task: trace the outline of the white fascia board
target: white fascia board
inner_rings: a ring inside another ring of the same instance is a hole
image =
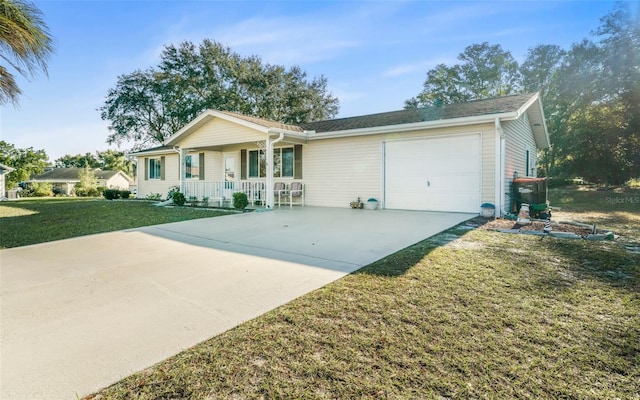
[[[137,158],[141,156],[145,156],[164,155],[172,154],[176,153],[176,150],[172,149],[157,149],[159,150],[139,151],[141,152],[130,153],[129,155]]]
[[[543,107],[541,101],[538,102],[538,107],[541,117],[542,122],[542,126],[544,133],[544,143],[540,144],[543,146],[537,146],[540,148],[546,148],[550,147],[550,140],[548,131],[546,123],[546,119]]]
[[[539,93],[535,93],[529,100],[518,109],[516,113],[517,115],[516,119],[518,118],[528,110],[534,102],[538,102],[540,105],[539,98]]]
[[[462,126],[478,124],[494,124],[497,117],[502,120],[517,119],[515,111],[510,113],[492,114],[471,117],[455,118],[451,119],[401,124],[381,126],[366,128],[327,132],[325,133],[316,133],[309,137],[309,140],[336,138],[355,136],[380,134],[392,132],[402,132],[426,129],[443,128],[457,126]]]

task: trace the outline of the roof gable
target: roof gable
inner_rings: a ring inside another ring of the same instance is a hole
[[[171,146],[175,145],[187,137],[192,134],[212,120],[217,118],[249,128],[268,135],[272,130],[285,131],[292,133],[302,133],[303,129],[299,126],[285,124],[278,122],[226,111],[206,110],[197,117],[174,134],[165,140],[165,146]]]

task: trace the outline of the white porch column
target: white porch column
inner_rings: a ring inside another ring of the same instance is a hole
[[[273,194],[274,181],[273,172],[274,174],[273,161],[273,142],[269,136],[266,141],[266,178],[265,189],[266,195],[265,204],[266,208],[272,209],[274,205],[274,192]]]
[[[268,133],[279,133],[279,137],[272,140],[268,134],[266,141],[266,185],[265,189],[266,193],[266,208],[271,209],[274,207],[274,175],[273,164],[274,144],[278,143],[284,139],[284,132],[278,132],[273,128],[269,128]]]
[[[176,149],[179,153],[179,184],[180,192],[186,195],[185,190],[184,183],[185,178],[186,180],[186,168],[185,164],[186,160],[186,156],[189,150],[187,149],[181,148]]]

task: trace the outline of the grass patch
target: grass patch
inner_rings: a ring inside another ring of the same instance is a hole
[[[640,255],[629,253],[618,242],[594,242],[502,234],[479,229],[469,232],[454,228],[372,264],[348,276],[129,377],[88,398],[103,399],[322,398],[567,398],[586,399],[639,397],[640,363]],[[619,228],[613,219],[611,229]]]
[[[109,201],[102,199],[70,198],[52,198],[50,199],[25,199],[18,201],[4,202],[0,204],[0,248],[9,248],[99,233],[199,218],[218,216],[228,213],[201,209],[175,207],[171,208],[154,206],[148,201]]]
[[[621,190],[599,191],[593,188],[585,187],[578,188],[566,188],[550,189],[548,197],[552,206],[559,207],[559,211],[553,211],[553,219],[558,220],[568,219],[591,224],[598,224],[602,229],[607,228],[622,236],[622,241],[632,241],[640,243],[640,194],[640,190],[633,189],[627,190]]]

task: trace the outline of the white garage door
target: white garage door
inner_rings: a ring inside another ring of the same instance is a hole
[[[385,207],[391,209],[467,212],[479,213],[481,194],[481,143],[479,134],[469,135],[385,142]]]

